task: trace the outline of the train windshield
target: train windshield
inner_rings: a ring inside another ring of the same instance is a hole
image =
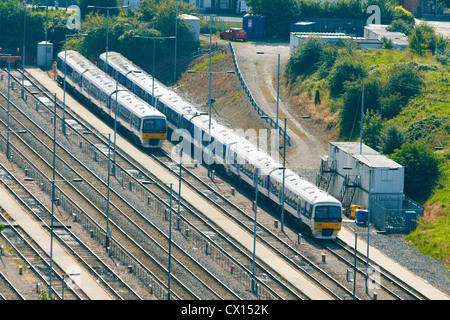
[[[340,222],[342,221],[342,217],[341,208],[338,206],[317,206],[315,209],[315,221],[318,222]]]
[[[165,133],[166,131],[166,121],[165,119],[157,118],[152,118],[148,119],[144,119],[143,122],[142,132],[145,133]]]

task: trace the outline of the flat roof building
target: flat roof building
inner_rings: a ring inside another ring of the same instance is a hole
[[[404,178],[405,168],[401,165],[367,146],[358,142],[329,142],[328,155],[323,158],[317,185],[342,202],[346,214],[350,215],[351,205],[364,206],[371,214],[370,220],[379,230],[403,232],[407,232],[414,229],[417,218],[423,214],[423,207],[404,196]]]

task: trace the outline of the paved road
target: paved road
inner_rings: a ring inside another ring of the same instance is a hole
[[[450,38],[450,22],[446,21],[426,21],[426,23],[434,28],[438,34],[444,35],[445,37]],[[419,24],[423,22],[423,21],[416,19],[416,24]]]

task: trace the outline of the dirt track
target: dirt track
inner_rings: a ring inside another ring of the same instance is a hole
[[[277,100],[277,84],[278,54],[280,54],[280,73],[282,73],[289,58],[289,45],[284,43],[274,44],[266,44],[247,42],[232,42],[234,48],[240,70],[248,86],[259,106],[270,116],[276,120]],[[292,146],[287,149],[287,167],[295,169],[318,169],[320,165],[320,161],[321,157],[327,154],[326,143],[325,143],[308,132],[300,122],[309,120],[301,119],[302,115],[294,113],[291,107],[281,99],[279,99],[279,126],[284,127],[284,118],[287,117],[287,133],[291,138]],[[265,52],[265,54],[257,54],[257,52]]]

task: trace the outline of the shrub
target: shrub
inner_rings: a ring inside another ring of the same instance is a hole
[[[389,126],[383,135],[382,148],[382,153],[388,155],[389,155],[395,152],[395,150],[400,149],[405,140],[403,133],[395,126]]]
[[[420,93],[424,84],[423,78],[418,69],[416,64],[412,63],[397,63],[392,66],[388,72],[388,78],[385,85],[385,94],[387,95],[391,94],[394,95],[397,93],[401,95],[401,103],[405,104],[408,100]]]
[[[411,26],[414,26],[415,22],[415,20],[413,14],[401,6],[398,6],[394,7],[394,20],[400,20]]]
[[[450,133],[450,117],[431,115],[431,117],[427,118],[411,124],[406,130],[405,135],[408,140],[412,142],[417,140],[421,140],[424,142],[428,143],[432,142],[428,139],[431,139],[433,135],[442,135],[445,137],[449,137]]]
[[[383,126],[383,122],[382,118],[380,114],[372,110],[368,110],[365,114],[364,118],[363,129],[363,143],[376,150],[380,150],[380,146],[382,139],[380,133]]]
[[[289,78],[295,79],[299,76],[302,76],[314,73],[319,68],[324,47],[324,46],[320,38],[314,37],[310,37],[301,44],[297,46],[288,62],[286,69],[286,72]]]
[[[397,93],[386,93],[388,94],[381,96],[379,102],[380,108],[380,112],[384,118],[390,119],[396,116],[400,113],[404,106],[403,99],[402,95],[400,93],[396,92]]]
[[[400,149],[392,155],[392,159],[405,167],[404,193],[408,196],[419,201],[423,201],[427,199],[438,180],[440,175],[440,171],[439,166],[441,161],[433,151],[425,143],[416,141],[412,143],[404,143]]]
[[[399,20],[394,20],[386,29],[387,31],[396,32],[401,32],[408,36],[410,36],[414,30],[414,25],[411,25],[402,20],[398,19]]]
[[[439,37],[436,34],[434,28],[425,23],[422,23],[416,26],[408,41],[408,46],[411,51],[417,54],[422,56],[428,51],[434,53],[440,41]]]
[[[359,136],[360,128],[359,124],[361,116],[362,90],[362,80],[352,82],[348,82],[345,86],[345,91],[342,97],[342,102],[340,116],[340,128],[341,134],[351,140]],[[379,91],[379,85],[378,81],[371,79],[366,79],[364,91],[364,113],[368,112],[369,109],[375,111],[378,109]]]
[[[336,97],[342,94],[344,90],[344,84],[349,81],[354,81],[359,79],[365,74],[365,70],[362,64],[359,59],[355,59],[355,56],[348,56],[344,58],[337,61],[334,66],[330,73],[329,80],[329,84],[330,94],[335,97]]]

